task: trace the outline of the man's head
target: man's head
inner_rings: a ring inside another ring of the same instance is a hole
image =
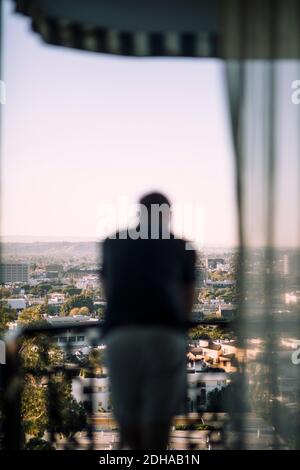
[[[140,207],[140,224],[147,224],[148,228],[151,228],[152,236],[155,234],[159,234],[160,235],[164,233],[167,234],[169,230],[170,220],[170,210],[171,206],[170,202],[166,196],[158,192],[153,192],[143,196],[139,201]]]

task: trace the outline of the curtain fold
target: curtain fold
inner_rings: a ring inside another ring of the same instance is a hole
[[[299,0],[253,0],[249,1],[231,0],[218,0],[218,30],[219,56],[225,59],[237,60],[252,59],[295,59],[299,58],[299,38],[300,4]]]
[[[237,329],[241,346],[246,352],[246,361],[241,364],[241,382],[237,393],[242,393],[253,415],[260,417],[274,428],[275,432],[269,444],[271,448],[300,448],[300,366],[294,363],[295,351],[300,343],[300,158],[300,105],[293,100],[293,91],[300,76],[299,2],[294,0],[285,2],[240,2],[239,6],[235,0],[224,1],[228,8],[223,18],[224,56],[226,60],[226,75],[233,140],[236,159],[236,190],[239,225],[240,250],[238,267],[238,280],[240,295]],[[249,425],[248,409],[246,404],[241,417],[233,420],[237,436],[236,447],[249,448],[249,443],[245,442],[240,429]]]

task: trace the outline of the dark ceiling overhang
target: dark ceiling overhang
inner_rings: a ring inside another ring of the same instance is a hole
[[[16,11],[31,17],[32,29],[40,35],[46,43],[79,49],[112,54],[135,56],[173,56],[214,57],[218,55],[216,39],[217,27],[216,0],[91,0],[15,0]]]
[[[217,57],[227,59],[300,59],[300,0],[12,0],[16,6],[16,11],[30,17],[32,29],[39,34],[46,43],[66,47],[111,54],[142,57],[157,56],[180,57]]]

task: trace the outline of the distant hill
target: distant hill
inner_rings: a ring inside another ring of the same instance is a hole
[[[31,242],[27,243],[21,242],[2,242],[1,247],[2,257],[18,257],[41,256],[57,258],[69,258],[73,257],[78,258],[85,257],[97,259],[99,250],[99,243],[88,241],[90,242],[79,242],[60,241],[56,242]]]

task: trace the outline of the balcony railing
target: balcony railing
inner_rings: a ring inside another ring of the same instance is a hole
[[[105,377],[92,362],[83,364],[74,362],[74,341],[69,338],[85,338],[85,343],[94,348],[104,343],[101,332],[101,322],[86,322],[73,324],[54,326],[46,324],[21,328],[7,341],[6,364],[1,366],[2,423],[1,436],[3,449],[25,449],[26,431],[24,424],[24,392],[26,377],[38,377],[39,383],[46,392],[47,416],[47,430],[43,437],[55,449],[86,449],[119,448],[117,425],[113,418],[113,412],[101,409],[102,404],[96,403],[97,391],[108,384],[100,385],[98,379]],[[254,348],[253,357],[246,350],[237,348],[236,361],[236,372],[227,374],[230,392],[223,403],[216,403],[216,410],[212,405],[207,409],[207,394],[203,372],[199,372],[196,378],[188,381],[187,399],[183,413],[175,418],[170,433],[169,448],[184,449],[273,448],[287,448],[288,444],[283,438],[286,425],[282,426],[282,414],[281,407],[285,405],[284,400],[278,399],[276,388],[280,382],[280,377],[276,377],[271,383],[268,374],[268,355],[273,353],[267,349],[258,351]],[[79,387],[83,386],[84,406],[87,419],[79,432],[61,432],[64,414],[58,412],[58,393],[56,384],[65,379],[70,383],[76,383]],[[42,355],[46,358],[38,367],[29,363],[25,364],[22,358],[22,347],[24,340],[30,341],[37,338],[44,338]],[[227,321],[218,319],[190,324],[191,328],[201,325],[214,325],[231,330],[237,327],[237,320]],[[262,325],[260,321],[248,321],[247,326],[247,341],[262,335]],[[49,359],[54,343],[63,346],[64,354],[60,361],[53,363]],[[253,404],[253,388],[260,406],[266,414],[258,413]],[[267,367],[267,379],[261,369]],[[295,400],[299,399],[297,386],[295,392]],[[193,374],[195,369],[191,368],[188,375]],[[59,342],[59,338],[68,338],[63,342]],[[84,368],[84,374],[80,373]]]

